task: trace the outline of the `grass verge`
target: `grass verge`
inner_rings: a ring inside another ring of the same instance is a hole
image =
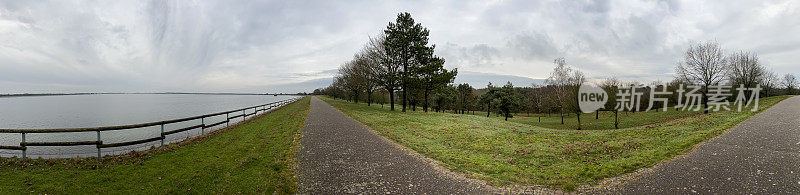
[[[500,185],[510,182],[521,184],[543,185],[547,187],[571,191],[584,184],[593,184],[599,180],[634,171],[680,154],[696,144],[718,135],[751,116],[789,97],[789,96],[761,98],[759,111],[753,112],[718,112],[710,114],[694,114],[689,117],[681,117],[653,124],[622,129],[598,130],[577,130],[545,128],[517,122],[504,121],[498,118],[473,115],[463,115],[440,113],[406,112],[390,111],[374,106],[350,103],[325,97],[320,98],[351,117],[372,128],[382,135],[424,155],[439,161],[449,168],[457,171],[477,173],[496,185]]]
[[[309,106],[309,98],[305,98],[247,122],[208,134],[202,137],[161,148],[118,156],[104,157],[103,164],[98,164],[94,158],[80,159],[45,159],[26,160],[4,158],[0,160],[0,192],[17,194],[22,193],[63,193],[68,194],[81,193],[160,194],[185,193],[227,193],[267,193],[290,194],[297,192],[296,180],[290,166],[294,158],[293,142],[303,125]]]

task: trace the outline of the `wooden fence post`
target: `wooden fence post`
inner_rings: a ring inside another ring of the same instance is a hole
[[[21,133],[21,139],[22,137],[21,143],[20,145],[24,147],[22,151],[22,159],[25,159],[26,157],[26,153],[27,147],[25,147],[26,137],[26,133]]]
[[[99,145],[95,145],[98,146],[97,149],[97,158],[99,162],[101,159],[101,147],[100,149]],[[100,131],[96,131],[98,144],[101,142],[101,135]],[[162,132],[163,134],[163,131]]]
[[[164,133],[164,124],[161,124],[160,126],[161,132],[162,137]],[[164,143],[165,137],[161,139],[161,146],[164,146]]]

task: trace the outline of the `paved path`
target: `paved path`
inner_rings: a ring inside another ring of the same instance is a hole
[[[305,123],[299,156],[298,170],[301,194],[336,194],[349,193],[384,194],[388,193],[395,194],[423,194],[485,194],[481,186],[448,176],[439,171],[426,161],[411,155],[384,138],[374,133],[367,127],[348,117],[316,97],[312,97],[310,109]]]
[[[713,194],[800,194],[800,97],[792,97],[739,124],[727,133],[712,139],[700,145],[687,154],[670,161],[665,162],[638,176],[632,176],[633,180],[618,186],[616,193],[629,194],[686,194],[690,193]]]

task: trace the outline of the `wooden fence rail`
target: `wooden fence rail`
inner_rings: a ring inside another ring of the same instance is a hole
[[[201,134],[205,134],[205,129],[224,124],[230,125],[230,120],[241,117],[243,122],[249,116],[256,115],[260,112],[264,112],[293,102],[301,98],[298,97],[285,100],[249,107],[228,111],[177,119],[146,123],[127,125],[84,128],[41,129],[0,129],[0,133],[19,133],[22,139],[19,146],[4,146],[0,145],[0,149],[7,150],[22,150],[22,158],[26,158],[28,146],[66,146],[95,145],[97,148],[97,156],[99,160],[102,157],[101,148],[106,148],[127,146],[157,141],[161,140],[161,146],[163,146],[167,135],[178,133],[195,129],[201,129]],[[100,132],[107,131],[123,130],[147,127],[153,126],[160,126],[161,129],[160,136],[145,139],[114,143],[104,143],[101,138]],[[26,134],[56,133],[63,133],[65,132],[96,132],[97,136],[96,141],[53,142],[26,142]],[[165,131],[164,125],[188,121],[200,119],[200,124],[172,130]],[[225,120],[211,124],[205,124],[205,118],[221,115],[226,115]],[[248,110],[254,111],[247,114]],[[237,115],[229,116],[236,112]]]

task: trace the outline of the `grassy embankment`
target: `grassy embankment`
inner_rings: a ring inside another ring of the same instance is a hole
[[[365,104],[355,104],[323,97],[321,98],[341,111],[366,125],[371,127],[381,134],[428,157],[438,160],[451,169],[472,174],[494,183],[502,185],[508,181],[524,184],[544,185],[553,188],[572,190],[582,184],[591,184],[602,179],[634,171],[680,154],[696,144],[722,133],[740,122],[788,97],[788,96],[761,98],[759,112],[734,112],[728,111],[709,114],[690,114],[692,117],[676,117],[672,120],[657,121],[653,124],[621,129],[591,130],[578,130],[545,128],[518,122],[504,121],[500,118],[475,115],[459,115],[455,114],[389,111],[374,105],[369,107]],[[632,120],[636,120],[637,115],[647,118],[659,117],[646,113],[637,113],[626,116]],[[595,120],[592,114],[591,119],[586,120]]]
[[[302,126],[309,107],[309,98],[304,98],[265,115],[227,129],[216,131],[203,137],[157,149],[120,156],[104,157],[102,164],[98,164],[95,158],[81,159],[25,160],[4,158],[0,160],[0,192],[9,193],[63,193],[67,194],[82,193],[163,194],[170,193],[269,193],[290,194],[296,191],[296,180],[290,165],[294,159],[293,141]]]

